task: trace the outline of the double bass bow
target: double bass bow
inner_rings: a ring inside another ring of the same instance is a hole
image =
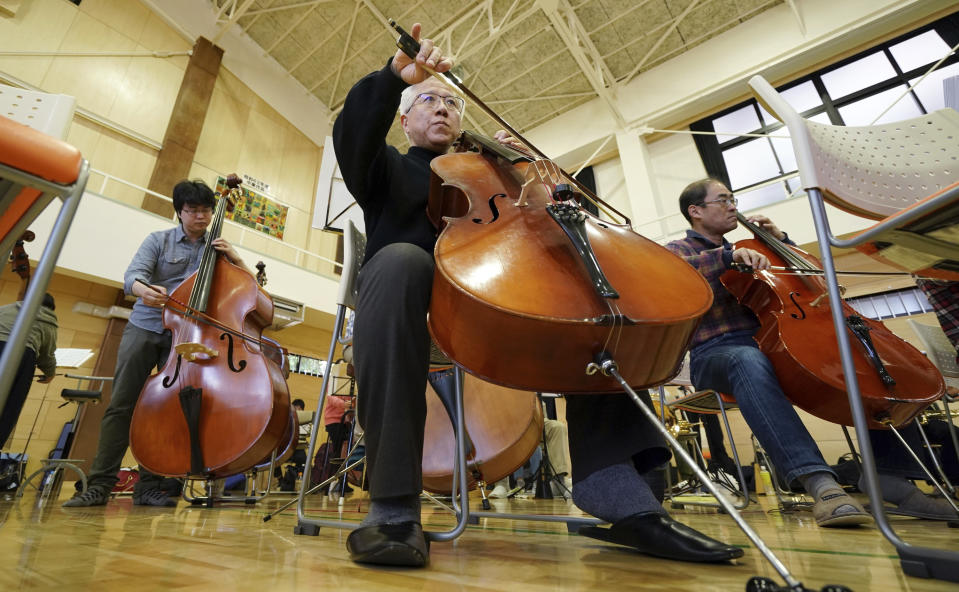
[[[267,458],[279,448],[291,421],[289,392],[280,367],[264,355],[259,334],[273,319],[273,301],[248,272],[218,254],[211,244],[220,233],[229,196],[239,188],[240,180],[232,174],[227,182],[229,188],[218,201],[199,268],[173,291],[163,312],[163,326],[172,332],[172,348],[164,367],[147,381],[135,407],[130,430],[130,447],[138,462],[154,473],[171,476],[220,477],[242,472]]]
[[[770,271],[729,270],[719,280],[745,306],[756,314],[761,326],[755,336],[758,345],[770,360],[785,394],[792,403],[818,417],[834,423],[853,425],[847,397],[836,335],[831,315],[826,283],[818,259],[796,247],[783,243],[762,227],[751,223],[737,210],[738,221],[754,234],[755,238],[735,242],[735,247],[752,249],[765,255],[773,266],[786,266],[791,273],[781,274]],[[861,316],[844,301],[843,314],[851,340],[857,378],[870,428],[884,428],[887,421],[895,427],[907,423],[945,392],[944,380],[933,364],[914,347],[895,335],[879,322]]]
[[[465,136],[465,145],[476,151],[447,154],[432,159],[433,180],[428,214],[441,229],[434,251],[436,265],[429,316],[429,329],[440,350],[471,373],[490,382],[521,390],[573,393],[622,392],[622,386],[614,378],[590,370],[599,356],[612,356],[627,383],[639,389],[662,383],[676,374],[695,327],[712,302],[711,289],[699,273],[672,252],[632,231],[625,215],[619,224],[590,214],[578,202],[582,199],[594,200],[608,211],[616,212],[544,156],[465,87],[451,72],[443,78],[535,152],[533,158],[472,133]],[[393,23],[401,35],[397,46],[414,58],[420,43]]]

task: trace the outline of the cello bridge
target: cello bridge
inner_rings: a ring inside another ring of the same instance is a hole
[[[525,177],[518,200],[513,205],[524,208],[528,203],[528,199],[530,188],[540,185],[546,185],[553,187],[562,182],[563,179],[561,170],[553,161],[541,159],[530,162],[526,170]]]
[[[824,292],[808,303],[813,307],[818,307],[824,299],[828,298],[828,292]],[[846,291],[846,287],[840,284],[839,287],[840,296],[844,296]]]
[[[193,362],[199,359],[210,359],[218,357],[218,351],[210,348],[201,343],[191,342],[179,343],[174,347],[175,351],[189,361]]]

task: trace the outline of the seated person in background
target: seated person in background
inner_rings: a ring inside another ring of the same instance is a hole
[[[298,398],[293,400],[291,404],[295,411],[297,417],[298,427],[298,437],[296,447],[290,460],[295,466],[297,473],[301,475],[307,459],[306,451],[308,447],[310,434],[312,433],[313,413],[305,411],[305,402]]]
[[[926,479],[925,473],[890,430],[869,430],[870,440],[874,455],[883,500],[894,505],[895,513],[933,520],[952,520],[959,517],[949,501],[943,498],[926,495],[912,481]],[[947,433],[942,433],[949,428],[940,421],[927,427],[927,434],[933,444],[938,440],[941,444],[941,462],[948,477],[955,483],[957,476],[956,452]],[[920,458],[935,478],[940,478],[923,446],[922,438],[916,425],[918,419],[897,429],[910,447]],[[861,491],[866,491],[864,476],[860,476],[858,487]]]
[[[735,261],[760,270],[770,267],[767,258],[759,252],[745,248],[735,249],[723,236],[737,227],[737,201],[723,183],[714,179],[704,179],[686,186],[679,198],[679,209],[691,226],[683,239],[670,242],[667,247],[701,272],[712,288],[715,300],[692,338],[690,354],[691,382],[699,389],[712,389],[733,395],[746,422],[788,484],[798,480],[814,499],[813,514],[818,525],[828,527],[857,525],[871,522],[872,518],[857,501],[844,492],[790,402],[783,393],[770,361],[760,350],[753,336],[760,326],[755,314],[740,304],[718,279]],[[751,220],[788,244],[788,237],[764,216],[755,216]]]
[[[923,279],[919,279],[916,284],[923,292],[932,306],[941,327],[949,340],[957,350],[957,363],[959,363],[959,282],[953,282]]]
[[[24,352],[9,391],[0,416],[0,446],[1,448],[13,432],[29,392],[34,375],[35,369],[40,369],[45,375],[37,381],[45,384],[51,382],[55,376],[56,364],[55,354],[57,337],[58,321],[55,312],[55,301],[48,292],[43,298],[35,320],[31,326],[26,339]],[[4,350],[21,307],[21,302],[0,306],[0,355]]]
[[[346,415],[353,407],[353,397],[331,393],[327,396],[324,406],[324,425],[328,435],[329,447],[331,456],[339,456],[344,442],[348,440],[353,426],[352,414]]]

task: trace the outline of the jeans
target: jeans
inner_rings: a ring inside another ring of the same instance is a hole
[[[722,335],[692,349],[690,362],[691,380],[697,389],[710,389],[733,395],[746,422],[786,483],[791,484],[801,476],[817,472],[826,472],[835,475],[825,461],[792,405],[783,393],[770,361],[760,350],[752,337],[752,331],[740,331]]]
[[[160,334],[140,328],[128,322],[124,330],[119,347],[115,375],[108,407],[102,419],[97,451],[88,480],[88,486],[99,488],[108,494],[117,482],[117,475],[129,443],[129,432],[134,408],[145,383],[154,368],[160,367],[167,361],[172,338],[169,332]],[[134,495],[158,486],[163,478],[148,471],[141,466],[139,474],[140,479],[134,488]]]

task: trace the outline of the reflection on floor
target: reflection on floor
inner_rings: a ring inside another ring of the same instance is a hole
[[[5,560],[0,575],[0,590],[199,590],[448,590],[597,590],[740,591],[754,574],[781,580],[730,518],[710,509],[675,510],[672,515],[709,535],[746,548],[746,556],[730,565],[697,565],[654,559],[567,532],[565,524],[484,519],[453,543],[433,543],[430,567],[420,570],[361,567],[350,562],[344,548],[347,531],[324,527],[317,537],[292,534],[297,517],[292,507],[266,523],[263,516],[291,499],[289,495],[272,495],[254,506],[223,504],[211,509],[181,503],[174,509],[134,507],[129,497],[114,499],[104,507],[65,509],[57,502],[42,504],[30,496],[0,501],[0,556]],[[933,592],[957,589],[955,583],[904,577],[893,548],[874,527],[839,530],[817,529],[808,513],[781,514],[762,496],[759,505],[750,505],[743,515],[795,576],[809,588],[818,590],[825,584],[844,584],[857,592],[912,591]],[[959,549],[959,531],[940,523],[895,517],[894,526],[908,543]],[[561,500],[515,499],[492,501],[496,511],[530,514],[582,515],[571,503]],[[340,507],[321,496],[310,496],[309,514],[359,522],[367,500],[355,493]],[[451,515],[424,502],[424,518],[427,528],[448,528],[453,522]]]

